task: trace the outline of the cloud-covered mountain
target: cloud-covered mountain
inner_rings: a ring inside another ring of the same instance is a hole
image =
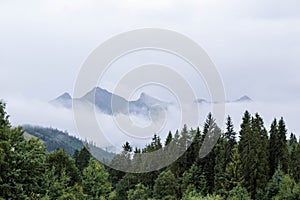
[[[79,98],[72,99],[71,94],[65,93],[50,102],[53,106],[60,106],[68,109],[72,108],[72,100],[85,104],[91,104],[95,106],[101,112],[110,115],[122,113],[123,114],[127,114],[131,113],[136,114],[148,115],[150,110],[155,108],[155,106],[159,106],[159,107],[167,109],[169,103],[162,101],[144,93],[142,93],[138,99],[133,101],[129,101],[122,97],[99,87],[95,87],[90,91],[83,96]]]
[[[72,98],[70,94],[66,92],[65,93],[61,95],[55,99],[49,102],[52,104],[56,106],[61,106],[67,108],[71,108],[72,106]]]
[[[236,103],[243,102],[253,102],[253,100],[249,97],[246,95],[242,96],[242,97],[238,99],[233,101],[234,102],[238,102]]]
[[[254,101],[249,97],[250,96],[245,95],[243,96],[238,99],[230,101],[231,100],[229,100],[224,103],[250,103]],[[198,98],[200,99],[197,99],[193,102],[201,104],[206,104],[219,103],[217,102],[212,102],[205,99]]]

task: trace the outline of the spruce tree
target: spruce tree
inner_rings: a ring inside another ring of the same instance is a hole
[[[245,181],[242,185],[247,188],[248,192],[252,188],[250,188],[253,183],[251,175],[252,176],[251,172],[253,168],[253,164],[252,162],[255,155],[252,148],[252,139],[253,141],[251,130],[251,116],[250,114],[247,110],[244,114],[240,132],[240,139],[239,146],[238,146],[241,163],[241,169],[243,178]]]
[[[84,193],[87,194],[89,199],[99,199],[100,197],[105,198],[107,198],[111,190],[111,184],[108,179],[109,177],[109,173],[107,172],[102,164],[92,158],[90,158],[88,166],[83,170],[83,175],[82,184]]]
[[[291,167],[290,171],[291,175],[295,180],[298,183],[300,183],[300,144],[294,144],[291,154]]]
[[[238,150],[237,146],[235,146],[232,154],[230,163],[228,164],[226,168],[226,172],[225,187],[226,191],[231,191],[231,190],[239,185],[243,185],[244,183],[244,179],[243,179],[240,156]]]
[[[5,111],[5,104],[0,101],[0,198],[9,199],[35,199],[45,192],[44,176],[45,172],[45,167],[44,163],[45,157],[45,147],[42,146],[38,139],[32,138],[28,140],[24,140],[24,131],[19,127],[13,128],[10,124],[8,117]]]
[[[275,172],[275,171],[278,167],[276,162],[277,150],[278,152],[277,148],[278,132],[278,127],[276,117],[271,124],[270,132],[269,149],[269,168],[270,172],[269,174],[271,178]]]
[[[165,146],[169,145],[171,142],[173,138],[171,131],[169,131],[168,135],[165,142]]]
[[[280,165],[280,167],[283,171],[284,173],[288,173],[289,169],[289,162],[288,147],[287,138],[286,140],[287,130],[283,118],[281,118],[278,123],[278,135],[276,145],[277,152],[275,161],[276,163],[276,165]]]
[[[221,135],[221,131],[220,129],[215,122],[215,119],[213,118],[211,113],[209,113],[205,123],[204,126],[202,139],[201,143],[202,145],[200,151],[200,155],[201,155],[205,156],[198,161],[202,169],[203,169],[207,184],[207,189],[209,194],[213,193],[214,189],[215,176],[214,171],[216,158],[216,154],[213,147],[212,147],[216,142],[215,140]]]
[[[172,172],[168,170],[169,171],[165,171],[160,174],[159,175],[155,181],[154,189],[153,191],[153,195],[155,199],[163,199],[167,197],[171,197],[175,199],[178,188],[178,184],[173,173]]]

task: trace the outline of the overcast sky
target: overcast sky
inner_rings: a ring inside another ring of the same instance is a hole
[[[300,97],[300,0],[281,1],[277,0],[195,0],[191,1],[173,0],[124,0],[120,1],[110,0],[105,1],[93,0],[30,0],[24,1],[0,0],[0,65],[1,69],[0,90],[0,98],[5,99],[9,97],[35,99],[46,101],[54,98],[64,92],[72,92],[75,79],[81,65],[91,52],[100,44],[111,37],[122,32],[147,27],[170,29],[186,35],[201,45],[216,65],[222,77],[226,92],[227,99],[235,99],[246,94],[256,101],[269,103],[288,104],[299,107]]]

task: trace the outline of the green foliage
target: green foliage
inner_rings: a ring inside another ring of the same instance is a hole
[[[289,168],[289,164],[288,147],[288,143],[286,138],[287,132],[287,130],[283,118],[281,118],[278,123],[278,134],[276,146],[277,152],[276,156],[275,163],[280,166],[283,171],[283,172],[288,173]]]
[[[47,152],[51,152],[56,150],[59,149],[64,149],[67,154],[71,156],[73,156],[75,152],[75,150],[79,150],[86,146],[87,146],[87,142],[82,141],[79,139],[73,136],[69,135],[66,131],[64,132],[57,130],[58,129],[40,127],[36,126],[25,125],[21,127],[30,135],[38,138],[42,141],[44,146],[46,146],[47,150]],[[114,154],[103,150],[103,149],[99,148],[92,143],[89,143],[88,145],[90,149],[93,149],[93,152],[97,153],[97,157],[105,159],[113,159],[111,158],[115,155]]]
[[[140,183],[136,185],[134,189],[130,189],[128,192],[128,200],[147,200],[149,196],[149,188],[146,187],[142,184]]]
[[[226,191],[229,191],[239,185],[242,185],[244,181],[242,174],[241,162],[239,153],[237,147],[234,147],[232,156],[231,157],[231,162],[226,166],[226,170],[225,187]]]
[[[64,150],[56,150],[56,151],[49,153],[46,157],[46,165],[48,170],[52,170],[54,166],[55,171],[55,175],[60,176],[62,176],[63,173],[66,173],[67,176],[70,177],[69,184],[71,185],[75,185],[75,183],[79,183],[81,180],[80,173],[75,164],[75,160],[70,157]]]
[[[76,167],[81,171],[86,167],[88,166],[89,162],[89,161],[92,156],[88,149],[88,146],[83,147],[79,152],[77,149],[76,149],[74,153],[73,157],[75,160]]]
[[[101,197],[108,197],[110,192],[111,192],[111,184],[109,181],[109,175],[102,164],[92,158],[91,157],[88,166],[83,170],[82,181],[83,192],[88,195],[89,200],[90,199],[98,199]]]
[[[183,196],[182,200],[222,200],[224,199],[220,196],[216,195],[212,195],[202,196],[201,193],[197,193],[195,190],[191,190],[191,191],[185,193]]]
[[[221,132],[210,113],[207,118],[202,135],[199,126],[196,130],[190,129],[185,125],[181,131],[176,131],[174,137],[170,131],[163,147],[159,135],[154,135],[151,142],[142,149],[136,148],[133,153],[133,148],[127,141],[123,146],[123,151],[119,154],[115,155],[111,162],[116,166],[121,165],[131,169],[138,167],[152,168],[159,165],[162,158],[158,153],[156,158],[142,159],[145,153],[162,151],[168,154],[178,153],[182,155],[179,159],[168,167],[151,172],[140,174],[135,174],[123,172],[110,168],[106,168],[100,163],[93,159],[88,149],[77,145],[76,138],[63,140],[67,134],[54,129],[46,129],[35,127],[27,127],[29,134],[36,137],[25,137],[21,127],[11,127],[4,109],[5,105],[0,101],[0,199],[107,199],[112,200],[153,199],[181,199],[185,200],[202,199],[210,200],[215,199],[245,200],[250,199],[268,200],[279,199],[295,200],[300,199],[300,146],[294,134],[291,134],[289,142],[286,138],[287,131],[283,119],[278,122],[274,120],[271,127],[269,140],[262,118],[257,114],[252,118],[249,112],[245,112],[241,126],[239,143],[235,140],[236,134],[230,117],[227,118],[226,130],[220,139],[216,141]],[[61,144],[66,150],[57,150],[53,151],[56,144]],[[212,150],[208,144],[218,142]],[[50,153],[46,153],[46,149],[44,145],[48,146]],[[72,159],[69,154],[75,151]],[[76,148],[68,149],[70,144]],[[43,139],[42,144],[38,138]]]
[[[279,193],[272,199],[277,200],[283,200],[281,199],[290,200],[299,200],[300,198],[300,185],[298,184],[296,185],[295,181],[292,179],[291,179],[289,175],[285,175],[282,180],[279,186]]]
[[[291,158],[290,173],[295,180],[296,182],[300,182],[300,163],[299,165],[300,161],[300,143],[294,143],[292,147]]]
[[[270,200],[275,196],[278,194],[279,190],[279,186],[282,180],[283,176],[283,172],[282,172],[279,167],[275,172],[272,178],[268,183],[265,190],[265,194],[264,199],[269,200]]]
[[[268,149],[268,139],[267,132],[264,126],[262,118],[257,114],[251,118],[250,114],[247,110],[244,115],[242,124],[241,125],[240,137],[239,150],[241,161],[241,169],[244,181],[243,186],[247,188],[250,193],[252,198],[255,198],[256,192],[259,188],[264,188],[268,180],[268,166],[269,162]]]
[[[25,140],[23,136],[24,132],[20,127],[14,128],[11,127],[6,113],[4,109],[5,105],[0,101],[0,174],[0,196],[6,199],[11,198],[15,199],[22,198],[24,199],[29,198],[37,198],[43,191],[43,175],[45,171],[44,162],[44,157],[45,149],[37,139]]]
[[[202,146],[200,150],[200,154],[204,157],[199,160],[200,164],[201,165],[204,172],[205,177],[207,185],[207,190],[209,194],[212,194],[214,190],[215,176],[216,155],[216,153],[215,149],[211,149],[211,145],[209,144],[214,144],[221,134],[221,130],[220,129],[217,125],[214,118],[213,118],[211,113],[209,113],[209,114],[204,125],[202,140]]]
[[[202,194],[203,195],[207,193],[205,175],[204,177],[203,170],[198,165],[194,164],[188,171],[184,172],[182,179],[182,186],[181,186],[183,194],[185,192],[191,187],[198,193]]]
[[[229,192],[229,196],[228,194],[227,200],[251,200],[250,196],[246,189],[239,185],[237,186],[230,191]]]
[[[167,196],[169,196],[168,198],[174,197],[175,199],[178,188],[177,180],[175,179],[174,174],[170,171],[169,170],[161,173],[155,181],[154,189],[153,192],[154,198],[158,199],[162,199]]]

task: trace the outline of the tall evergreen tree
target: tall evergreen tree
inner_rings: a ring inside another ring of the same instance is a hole
[[[107,172],[102,164],[92,158],[91,157],[88,165],[83,171],[83,177],[82,184],[84,193],[88,195],[88,199],[99,199],[100,197],[105,198],[107,198],[111,189],[111,184],[108,179],[109,177],[109,173]]]
[[[215,166],[216,154],[214,150],[211,146],[215,143],[215,141],[221,133],[220,129],[215,122],[215,119],[213,118],[211,113],[209,113],[209,114],[204,125],[202,141],[201,142],[202,145],[200,150],[200,154],[204,154],[202,155],[208,154],[203,158],[198,161],[200,165],[204,171],[204,174],[206,178],[207,186],[208,193],[213,193],[214,189],[214,185],[215,179],[214,181],[215,176],[214,171]]]
[[[269,149],[269,163],[270,177],[272,177],[275,172],[275,171],[277,168],[278,167],[276,162],[277,150],[278,127],[276,117],[271,124],[270,132]]]
[[[223,196],[226,192],[225,186],[226,182],[226,173],[227,159],[229,160],[231,160],[226,157],[226,147],[229,146],[227,140],[223,139],[225,138],[220,138],[216,146],[215,145],[215,150],[214,150],[216,155],[215,159],[214,176],[214,189],[215,193],[220,195]]]
[[[181,184],[182,193],[184,193],[191,187],[195,189],[197,193],[201,193],[202,195],[206,195],[207,193],[206,182],[204,174],[202,169],[198,165],[194,164],[193,164],[190,169],[184,172],[182,179],[182,186]]]
[[[168,170],[169,171],[165,171],[160,174],[155,181],[154,189],[153,191],[153,195],[155,199],[163,199],[167,197],[175,199],[178,188],[178,184],[173,173],[172,172]]]
[[[92,156],[88,149],[88,146],[84,146],[80,151],[76,150],[75,151],[73,157],[75,160],[76,167],[82,172],[83,169],[88,166],[89,162],[89,161]]]
[[[291,168],[290,172],[292,176],[295,180],[296,182],[300,183],[300,144],[294,144],[293,149],[292,147],[291,158],[291,165],[290,169]]]
[[[56,151],[49,153],[46,158],[46,164],[47,170],[52,170],[54,166],[55,171],[55,175],[59,177],[62,176],[63,173],[66,173],[67,176],[70,177],[70,181],[69,184],[74,187],[75,183],[80,183],[81,179],[80,173],[78,169],[75,164],[75,160],[68,155],[64,150],[56,150]]]
[[[277,152],[275,162],[276,160],[276,165],[280,165],[280,168],[284,171],[282,172],[288,173],[289,169],[289,162],[288,147],[287,138],[286,140],[287,130],[283,118],[281,118],[278,123],[278,135],[276,145]]]
[[[252,184],[251,178],[252,162],[254,155],[251,144],[252,142],[251,123],[251,116],[250,114],[247,110],[244,114],[240,132],[240,139],[239,146],[238,146],[241,163],[241,171],[243,172],[242,176],[245,181],[243,184],[250,192],[250,187]]]
[[[41,195],[44,191],[44,176],[45,171],[44,160],[45,149],[38,140],[32,138],[28,140],[24,140],[24,131],[20,127],[12,128],[9,121],[8,116],[5,111],[5,104],[0,101],[0,172],[0,198],[9,199],[34,199]]]
[[[226,191],[231,191],[231,190],[239,185],[243,185],[244,181],[242,173],[241,162],[240,157],[237,146],[235,146],[233,150],[233,153],[231,157],[231,162],[227,165],[226,169],[226,173],[225,186]]]
[[[253,144],[256,146],[252,147],[256,150],[256,158],[260,159],[257,161],[256,166],[256,172],[256,182],[255,180],[256,187],[256,191],[261,188],[265,187],[268,181],[269,177],[269,167],[268,163],[269,159],[268,148],[268,134],[266,128],[264,127],[264,123],[262,118],[256,112],[255,117],[252,121],[252,131],[253,133],[257,132],[258,136],[257,141]]]
[[[172,141],[173,137],[171,131],[169,131],[169,132],[166,139],[165,144],[165,146],[169,145]]]

